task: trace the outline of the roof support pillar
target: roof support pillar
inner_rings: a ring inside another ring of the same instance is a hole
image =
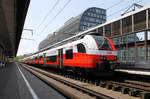
[[[149,26],[147,25],[149,25],[148,22],[148,17],[149,19],[148,13],[149,13],[147,8],[146,13],[146,28],[147,30]]]

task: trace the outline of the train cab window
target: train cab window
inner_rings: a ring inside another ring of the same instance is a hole
[[[79,53],[86,53],[86,50],[84,45],[82,44],[77,44],[77,49]]]
[[[92,36],[95,40],[98,46],[98,47],[102,46],[103,42],[104,42],[104,38],[102,36],[92,35]]]
[[[57,59],[56,55],[52,56],[47,56],[47,62],[56,62],[57,60]]]
[[[107,40],[105,39],[101,47],[98,48],[101,50],[112,50],[112,48]]]
[[[73,50],[71,49],[67,50],[66,51],[66,59],[72,59],[73,57]]]
[[[102,50],[112,50],[112,46],[111,48],[109,41],[108,43],[108,40],[101,36],[92,35],[95,40],[97,44],[99,49]]]

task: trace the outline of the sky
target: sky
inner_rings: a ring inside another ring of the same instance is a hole
[[[52,33],[61,27],[66,21],[72,17],[76,16],[82,12],[86,9],[90,7],[96,7],[103,8],[107,10],[107,21],[111,21],[113,19],[118,18],[121,14],[125,12],[125,10],[129,7],[134,3],[139,2],[137,3],[143,6],[147,6],[150,5],[150,0],[30,0],[30,3],[26,18],[24,26],[24,29],[32,29],[33,31],[33,36],[31,32],[32,31],[23,30],[22,37],[21,42],[20,40],[19,48],[17,54],[17,56],[35,52],[38,51],[38,46],[41,41],[45,39],[47,35]],[[65,9],[64,7],[65,5]]]

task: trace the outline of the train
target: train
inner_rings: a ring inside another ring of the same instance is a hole
[[[75,40],[70,40],[63,44],[58,44],[58,46],[54,46],[47,49],[43,51],[40,51],[29,56],[28,56],[21,60],[21,62],[28,64],[51,68],[57,68],[61,70],[70,70],[76,72],[80,71],[81,72],[101,74],[104,73],[109,73],[115,70],[117,67],[119,63],[118,64],[118,59],[116,50],[112,42],[108,37],[102,36],[96,33],[90,33],[83,36],[79,37]]]

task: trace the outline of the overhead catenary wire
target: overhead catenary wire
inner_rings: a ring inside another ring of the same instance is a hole
[[[49,25],[50,24],[54,21],[54,20],[66,7],[71,1],[72,0],[68,0],[62,8],[63,9],[60,9],[58,13],[47,23],[40,33],[45,31],[45,30]]]
[[[107,18],[112,16],[118,13],[127,9],[128,7],[128,6],[124,8],[119,10],[119,11],[114,12],[108,15]]]
[[[45,21],[51,13],[53,11],[60,1],[61,0],[57,0],[53,7],[51,8],[42,20],[40,24],[38,25],[36,29],[38,29]]]
[[[114,4],[107,8],[108,11],[109,9],[114,7],[124,2],[126,0],[120,0],[120,1]]]
[[[107,16],[107,18],[119,13],[120,12],[125,10],[129,8],[130,5],[128,5],[128,6],[124,8],[112,13]],[[139,1],[135,3],[139,3],[143,1],[144,0],[139,0]]]
[[[45,25],[45,26],[40,33],[45,31],[45,30],[49,25],[50,24],[53,22],[53,21],[63,10],[70,2],[72,0],[69,0],[58,13],[48,22],[48,24]],[[114,4],[107,8],[107,10],[116,6],[125,1],[126,0],[122,0]]]
[[[35,26],[34,30],[35,32],[38,28],[39,29],[40,26],[45,22],[48,17],[58,4],[59,4],[60,0],[57,0],[53,6],[48,12],[42,20],[40,24],[36,27]],[[27,40],[32,40],[32,39],[25,38],[21,38]],[[32,30],[32,36],[33,34],[33,28]],[[36,39],[33,40],[34,41],[36,42]],[[27,30],[27,29],[23,29],[26,30]],[[28,29],[28,30],[29,30],[30,29]],[[31,29],[30,30],[31,32]]]
[[[144,0],[139,0],[139,1],[135,3],[139,3],[143,1]]]
[[[54,21],[54,20],[65,8],[70,2],[72,0],[68,0],[68,1],[58,13],[48,22],[42,30],[41,32],[40,30],[40,34],[42,34],[42,32],[44,32],[49,25],[50,24]],[[126,0],[120,0],[120,1],[114,4],[107,8],[107,10],[108,10],[124,2]],[[128,7],[124,8],[109,15],[108,17],[109,17],[122,11],[126,9]],[[141,2],[143,0],[138,1]]]
[[[29,40],[36,41],[34,39],[26,38],[20,38],[25,40]]]

